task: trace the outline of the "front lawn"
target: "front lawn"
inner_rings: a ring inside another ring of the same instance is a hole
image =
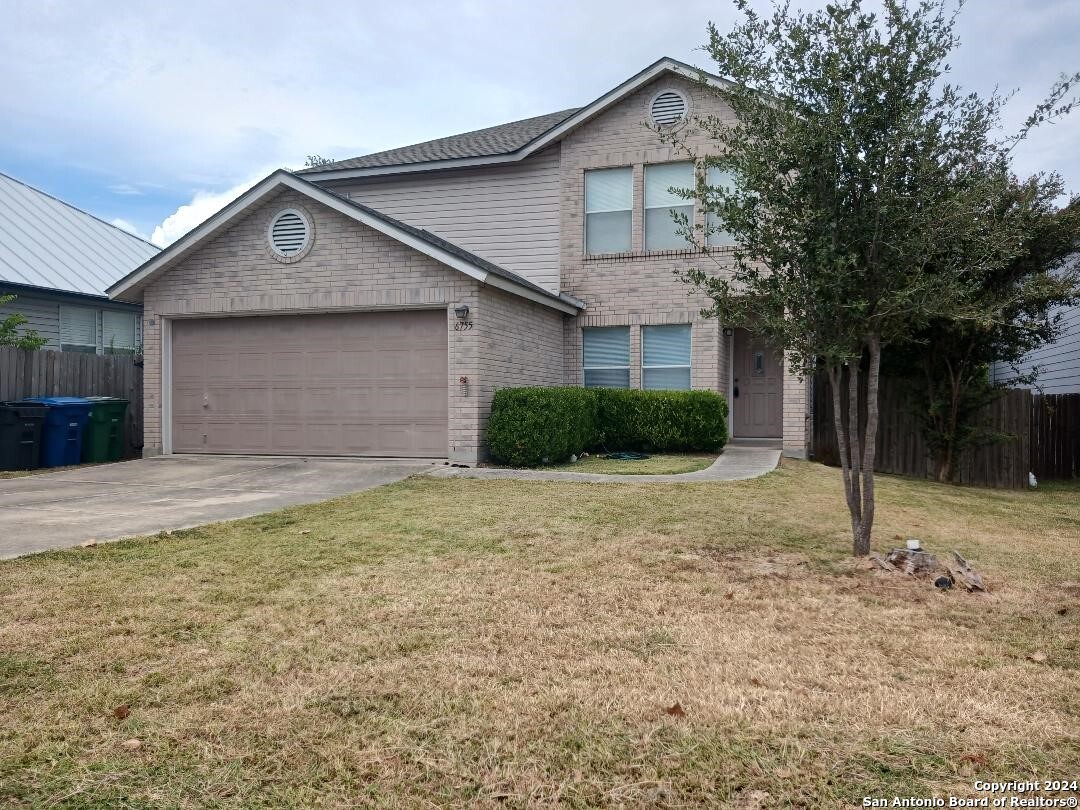
[[[355,496],[207,528],[0,563],[0,806],[126,807],[449,806],[857,806],[864,796],[972,794],[974,779],[1075,778],[1080,746],[1080,488],[999,493],[881,477],[875,548],[886,549],[897,535],[918,534],[935,552],[956,548],[981,570],[994,589],[987,596],[948,591],[852,563],[838,470],[787,462],[780,470],[756,481],[688,484],[592,484],[415,478]]]
[[[699,471],[712,465],[716,460],[718,454],[687,453],[683,454],[650,454],[647,459],[608,459],[602,454],[590,455],[573,463],[564,463],[548,469],[576,472],[635,475],[678,474]]]

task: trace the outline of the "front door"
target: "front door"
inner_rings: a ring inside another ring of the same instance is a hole
[[[743,329],[736,329],[733,337],[732,383],[732,416],[733,436],[748,438],[777,438],[782,436],[782,359],[779,353],[770,348],[764,338]]]

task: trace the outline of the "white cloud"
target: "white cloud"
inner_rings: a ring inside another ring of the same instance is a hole
[[[138,230],[137,226],[129,221],[122,218],[115,218],[110,222],[113,226],[145,240],[147,238],[143,233]]]
[[[155,227],[149,241],[163,248],[180,238],[270,174],[274,170],[268,169],[253,176],[244,182],[220,192],[196,191],[190,201],[180,206]]]
[[[140,189],[133,185],[126,183],[119,183],[108,186],[108,190],[114,194],[126,196],[136,196],[144,194]]]

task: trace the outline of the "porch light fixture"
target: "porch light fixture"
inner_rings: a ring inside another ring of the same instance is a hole
[[[723,330],[723,335],[726,337],[732,337],[734,333],[734,329],[730,327],[724,327]]]
[[[463,304],[456,307],[454,311],[457,318],[463,321],[468,318],[469,311],[469,307]]]

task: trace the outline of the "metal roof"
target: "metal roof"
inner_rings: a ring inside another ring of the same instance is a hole
[[[160,251],[156,246],[20,181],[0,173],[0,281],[42,288],[103,296],[107,288]]]
[[[450,136],[336,162],[299,171],[300,174],[369,167],[402,165],[440,160],[505,154],[517,150],[544,132],[577,112],[579,107],[503,124],[466,133]]]

